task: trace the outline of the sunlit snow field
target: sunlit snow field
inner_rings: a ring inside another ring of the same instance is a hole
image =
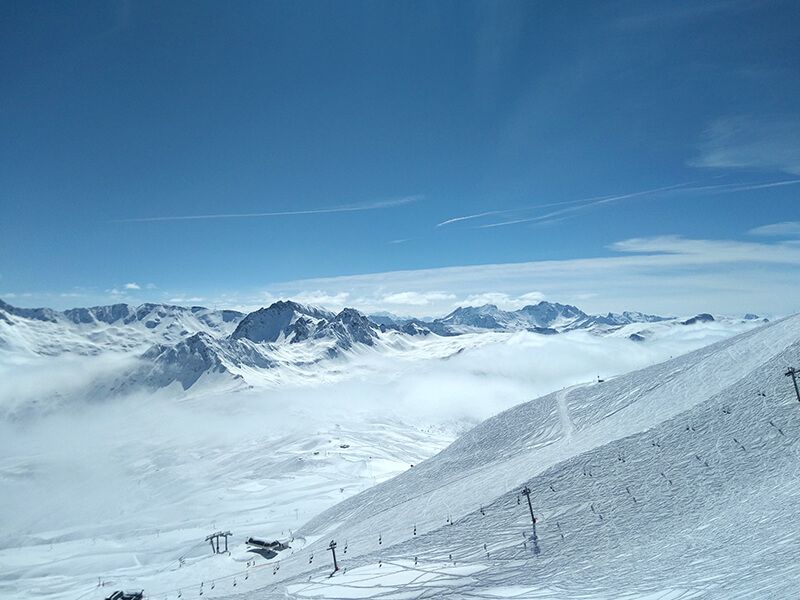
[[[33,359],[0,353],[0,379],[15,382],[0,392],[0,406],[24,393],[34,407],[0,422],[0,595],[4,598],[102,598],[115,589],[144,589],[154,598],[198,597],[202,581],[204,598],[224,597],[266,585],[272,569],[262,558],[245,550],[245,538],[288,539],[300,525],[338,502],[406,470],[437,452],[478,422],[516,404],[570,385],[610,377],[656,363],[753,327],[752,323],[717,322],[662,330],[642,345],[621,336],[598,336],[578,331],[550,337],[530,333],[469,335],[415,341],[401,352],[358,352],[305,375],[298,386],[291,374],[276,374],[269,384],[246,391],[223,392],[207,386],[188,395],[173,390],[88,401],[59,398],[60,387],[88,381],[105,367],[103,357]],[[230,555],[213,556],[204,537],[215,530],[231,530]],[[299,551],[311,540],[297,538],[288,552]]]

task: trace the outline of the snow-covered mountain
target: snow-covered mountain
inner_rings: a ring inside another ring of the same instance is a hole
[[[351,308],[345,308],[331,319],[317,327],[312,337],[319,338],[336,338],[338,347],[346,349],[350,348],[355,344],[362,344],[368,346],[373,346],[378,336],[379,327],[358,311]]]
[[[284,365],[296,368],[310,368],[320,361],[338,356],[340,352],[358,345],[370,347],[376,344],[380,334],[378,326],[354,309],[344,309],[337,314],[291,302],[277,302],[269,307],[258,310],[246,316],[230,336],[219,339],[204,332],[199,332],[173,345],[155,345],[143,354],[144,364],[121,384],[128,388],[141,384],[148,388],[163,388],[177,381],[185,391],[203,377],[220,382],[221,377],[229,377],[228,384],[237,387],[257,383],[264,370]]]
[[[243,381],[242,368],[261,369],[270,369],[275,363],[265,353],[260,351],[258,345],[227,338],[218,339],[204,332],[198,332],[174,345],[155,345],[143,354],[142,366],[130,375],[126,376],[120,385],[130,389],[141,386],[151,389],[165,388],[176,382],[185,390],[191,387],[203,376],[219,381],[221,376],[227,376],[232,384]]]
[[[176,343],[200,331],[217,337],[230,335],[245,315],[234,310],[215,310],[202,307],[188,307],[148,303],[137,306],[119,304],[56,311],[48,308],[20,308],[12,306],[0,300],[0,349],[36,355],[97,354],[104,352],[141,352],[154,344]]]
[[[395,326],[399,328],[410,323],[439,335],[455,335],[485,331],[530,331],[549,334],[579,329],[592,329],[603,331],[634,323],[653,323],[672,320],[672,317],[664,317],[637,312],[609,313],[605,315],[589,315],[575,306],[543,301],[514,311],[503,310],[492,304],[475,307],[459,307],[444,317],[428,321],[422,321],[417,319],[393,320],[385,316],[381,319],[384,326]]]
[[[452,352],[482,343],[469,337],[482,334],[511,334],[521,331],[545,334],[586,331],[602,335],[625,336],[640,343],[655,335],[653,328],[714,322],[712,315],[702,314],[683,321],[635,312],[591,316],[572,305],[542,302],[509,312],[492,305],[459,308],[439,319],[394,321],[386,314],[379,325],[353,308],[345,308],[338,313],[289,301],[279,301],[246,315],[237,311],[153,304],[134,306],[123,304],[56,311],[45,308],[19,308],[0,302],[0,351],[33,356],[124,354],[140,358],[132,370],[94,388],[99,393],[165,388],[175,384],[184,391],[202,382],[228,389],[262,385],[276,380],[278,368],[290,368],[295,375],[318,369],[325,362],[357,351],[394,352],[420,352],[420,343],[410,343],[409,338],[429,339],[430,356],[440,356],[445,345],[436,345],[434,338],[461,336],[465,342]]]
[[[791,447],[800,422],[786,365],[798,363],[799,316],[765,326],[757,319],[674,320],[572,329],[549,337],[526,331],[483,330],[457,335],[410,335],[378,326],[353,310],[320,317],[305,340],[281,333],[274,342],[232,336],[241,318],[224,333],[195,332],[176,341],[141,345],[126,353],[94,344],[101,354],[71,358],[0,351],[0,487],[0,510],[9,533],[0,548],[0,596],[17,599],[101,600],[117,589],[144,589],[148,597],[259,598],[512,597],[527,598],[717,598],[797,595],[783,552],[794,555],[799,537],[781,508],[796,505]],[[58,314],[43,322],[2,310],[0,332],[64,332],[75,338],[110,327],[155,341],[162,335],[138,321],[78,325]],[[102,386],[103,395],[76,394],[59,409],[42,410],[75,379],[98,380],[108,354],[135,365]],[[291,548],[270,560],[247,550],[247,536],[290,541]],[[213,555],[203,539],[220,528],[233,530],[230,555]],[[437,457],[432,456],[481,419],[540,394],[546,395],[480,424]],[[526,500],[516,494],[527,483],[537,518],[537,540],[531,540]],[[342,571],[330,578],[329,540],[336,539]],[[33,394],[29,411],[13,410],[16,392]],[[294,308],[285,328],[312,317]],[[359,496],[355,494],[402,472],[398,479]],[[670,356],[705,346],[699,351],[661,364]],[[574,384],[593,380],[599,372],[606,382]]]
[[[275,342],[284,341],[295,342],[308,339],[310,332],[318,327],[320,323],[334,318],[333,312],[288,301],[278,301],[266,308],[262,308],[246,316],[239,324],[231,336],[232,339],[248,339],[254,342]]]
[[[260,309],[246,316],[231,335],[231,339],[247,339],[255,343],[267,342],[278,343],[283,342],[296,343],[312,339],[334,338],[340,348],[348,348],[357,343],[372,346],[377,335],[378,325],[353,308],[346,308],[337,314],[321,309],[286,301],[279,301],[266,308]]]
[[[640,371],[602,383],[575,386],[517,406],[482,423],[439,454],[387,482],[351,498],[314,518],[295,535],[310,543],[281,562],[278,584],[268,580],[258,592],[300,598],[380,597],[659,598],[797,597],[800,583],[792,557],[800,550],[800,531],[792,510],[800,499],[794,446],[800,436],[800,413],[792,384],[784,375],[787,365],[800,363],[800,316],[794,316]],[[346,571],[329,578],[330,567],[310,563],[309,556],[324,556],[331,539],[347,547]],[[523,488],[528,488],[536,522],[532,524]]]

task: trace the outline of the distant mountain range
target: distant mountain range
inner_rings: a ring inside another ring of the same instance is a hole
[[[636,312],[609,313],[605,315],[590,315],[571,305],[543,301],[511,312],[490,304],[478,307],[460,307],[444,317],[428,320],[395,317],[384,313],[371,318],[350,307],[337,312],[283,300],[248,314],[236,311],[157,304],[130,305],[120,304],[58,311],[46,308],[19,308],[0,301],[0,352],[50,356],[67,354],[90,355],[121,353],[138,357],[134,370],[102,386],[108,392],[129,390],[141,386],[153,390],[178,385],[183,391],[197,384],[200,379],[226,382],[231,386],[246,386],[269,379],[274,367],[289,367],[297,373],[350,352],[373,350],[401,351],[422,346],[429,340],[493,333],[531,332],[548,336],[581,329],[596,335],[623,335],[636,342],[646,341],[651,325],[687,326],[716,320],[706,313],[682,320]],[[450,346],[439,346],[435,352],[449,352]],[[754,321],[759,317],[748,313],[743,319]]]
[[[505,311],[490,303],[479,307],[460,307],[444,317],[432,320],[405,319],[394,321],[384,315],[380,319],[384,326],[401,329],[413,325],[423,330],[446,336],[485,331],[529,331],[546,334],[558,333],[575,329],[612,328],[635,323],[649,323],[672,320],[674,317],[664,317],[636,312],[610,313],[606,315],[589,315],[575,306],[541,301],[534,305],[529,305],[515,311]]]

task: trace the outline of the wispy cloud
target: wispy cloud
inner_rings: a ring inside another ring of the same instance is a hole
[[[494,210],[473,214],[450,218],[437,224],[436,227],[440,227],[459,222],[491,216],[506,214],[510,214],[559,206],[571,205],[601,200],[611,198],[612,196],[606,195],[567,201],[544,203],[535,205],[499,210]]]
[[[740,116],[720,118],[712,122],[705,131],[700,146],[700,155],[689,163],[693,166],[719,168],[755,169],[781,171],[800,176],[800,115],[770,115],[768,116]]]
[[[450,218],[437,224],[436,227],[440,227],[463,221],[475,219],[494,215],[505,214],[519,209],[510,209],[506,210],[494,210],[473,214]]]
[[[349,306],[368,312],[395,309],[403,314],[417,307],[427,315],[445,314],[458,305],[493,303],[503,307],[519,306],[545,298],[555,301],[571,303],[594,313],[632,309],[663,314],[689,314],[703,311],[733,314],[748,312],[782,314],[800,312],[800,239],[785,241],[754,241],[687,239],[677,235],[626,239],[610,245],[606,256],[587,258],[460,266],[272,282],[261,291],[209,294],[207,290],[159,292],[161,301],[202,302],[222,308],[257,309],[279,299],[289,299],[333,309]],[[783,235],[798,231],[798,221],[761,226],[752,231],[758,235]],[[6,294],[2,297],[22,300],[28,305],[51,306],[57,295]],[[93,302],[116,302],[126,298],[124,290],[106,290],[106,297],[89,294]]]
[[[723,0],[719,1],[709,1],[701,3],[688,3],[676,5],[671,4],[657,5],[653,6],[648,3],[642,3],[642,12],[631,14],[627,14],[617,19],[615,23],[617,27],[627,30],[635,30],[656,27],[662,28],[671,25],[676,26],[699,21],[713,17],[723,13],[747,10],[758,4],[748,0]]]
[[[501,292],[482,292],[484,293],[470,295],[457,303],[461,305],[480,306],[487,304],[492,304],[502,309],[511,310],[522,308],[524,306],[537,303],[545,299],[545,295],[540,292],[529,292],[516,296]]]
[[[122,223],[130,223],[197,220],[262,218],[288,216],[294,216],[339,213],[359,212],[386,209],[410,204],[423,200],[423,195],[413,195],[399,198],[366,203],[343,205],[325,208],[318,208],[298,210],[251,213],[228,213],[193,215],[159,216],[132,218],[111,220],[111,222]]]
[[[481,303],[492,298],[502,305],[505,298],[516,299],[535,290],[532,301],[540,296],[557,301],[574,303],[589,311],[600,312],[633,309],[666,314],[686,314],[703,311],[730,313],[759,312],[778,314],[800,311],[800,245],[785,243],[765,243],[722,240],[687,239],[679,236],[625,239],[612,245],[609,257],[461,266],[300,280],[273,284],[273,288],[290,297],[307,289],[326,290],[327,295],[348,291],[350,305],[367,311],[387,309],[388,290],[401,290],[401,300],[437,293],[452,294],[455,299],[438,301],[429,296],[429,303],[423,305],[427,314],[445,314],[457,303]]]
[[[307,289],[290,295],[286,294],[275,294],[271,292],[264,292],[257,303],[260,306],[266,306],[280,300],[291,300],[303,304],[322,307],[332,310],[339,310],[347,306],[350,296],[348,292],[342,291],[331,293],[318,289]]]
[[[613,250],[626,253],[639,253],[662,259],[666,263],[673,263],[677,265],[737,263],[746,264],[770,263],[777,265],[800,265],[800,252],[796,249],[787,247],[782,244],[770,244],[724,240],[699,240],[687,239],[680,236],[657,236],[645,238],[634,238],[614,243],[609,247]]]
[[[748,231],[748,234],[762,236],[800,236],[800,221],[787,221],[759,226]]]
[[[492,216],[517,214],[521,216],[500,221],[475,225],[474,229],[489,229],[527,223],[546,223],[556,222],[579,215],[582,211],[631,199],[644,198],[666,197],[678,194],[723,194],[781,187],[800,184],[800,178],[765,182],[736,182],[720,184],[708,184],[698,185],[697,181],[686,182],[644,190],[626,193],[591,197],[568,201],[548,203],[508,209],[487,211],[448,219],[437,224],[436,228],[466,221],[477,220]],[[557,210],[531,216],[524,216],[525,213],[560,206],[566,207]]]
[[[514,220],[503,221],[481,225],[474,227],[480,229],[487,229],[512,225],[531,222],[539,220],[539,217],[531,217],[533,218],[512,219]]]
[[[770,182],[744,183],[740,182],[736,183],[706,185],[702,186],[694,186],[686,190],[690,192],[732,193],[745,191],[749,191],[774,188],[800,184],[800,179],[790,179]]]
[[[552,220],[556,217],[585,210],[590,208],[613,203],[628,199],[652,196],[662,193],[688,187],[691,183],[683,183],[618,195],[598,197],[593,199],[587,199],[567,202],[570,204],[576,204],[578,205],[527,218],[523,218],[481,225],[475,228],[483,229],[500,227],[524,223],[547,222]]]
[[[437,302],[453,300],[457,297],[454,294],[438,291],[425,292],[423,293],[411,291],[399,292],[386,295],[381,300],[388,305],[397,305],[426,306]]]
[[[138,284],[134,282],[129,282],[131,283],[126,283],[124,286],[125,289],[130,290],[140,290],[141,288]]]

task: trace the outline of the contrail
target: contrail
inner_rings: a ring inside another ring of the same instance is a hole
[[[405,205],[422,200],[423,196],[419,195],[414,195],[395,199],[362,204],[346,205],[324,208],[254,213],[231,213],[196,215],[161,216],[119,219],[109,221],[116,223],[149,222],[196,220],[246,218],[256,218],[286,216],[371,211]]]
[[[625,199],[672,191],[730,193],[800,184],[800,179],[758,183],[736,183],[720,184],[697,186],[695,181],[682,183],[658,188],[624,194],[600,196],[568,201],[549,203],[511,209],[495,210],[451,218],[437,224],[436,227],[442,227],[453,223],[490,216],[522,212],[556,206],[579,205],[572,208],[568,208],[533,217],[515,219],[476,226],[476,229],[492,228],[528,222],[539,222],[553,216],[576,211],[581,209]]]
[[[530,210],[547,207],[569,205],[577,205],[533,217],[516,219],[512,220],[478,226],[475,228],[482,229],[491,228],[522,223],[543,221],[552,217],[567,213],[576,211],[593,206],[614,202],[620,200],[668,191],[678,189],[690,185],[694,182],[688,182],[673,185],[618,195],[602,196],[555,203],[544,204],[524,209],[518,209],[504,212],[515,212],[521,210]]]
[[[513,211],[519,209],[510,209],[506,210],[497,210],[489,211],[471,215],[462,216],[451,218],[436,224],[436,227],[441,227],[453,223],[461,221],[473,219],[493,215],[502,214]]]
[[[611,198],[612,196],[607,195],[605,196],[600,196],[560,202],[554,202],[525,207],[499,210],[495,210],[469,215],[451,218],[437,224],[436,227],[444,226],[456,222],[478,218],[486,216],[504,214],[557,206],[568,205]]]

